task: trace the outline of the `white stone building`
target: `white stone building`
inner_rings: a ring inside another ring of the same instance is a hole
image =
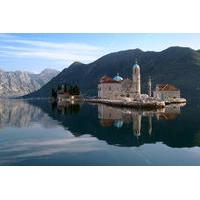
[[[153,93],[154,97],[158,98],[164,101],[169,101],[173,100],[180,99],[180,90],[175,87],[175,86],[168,84],[157,84],[156,87],[155,91]]]
[[[142,102],[153,101],[164,101],[168,103],[181,103],[186,102],[186,99],[182,98],[180,98],[180,90],[178,89],[174,86],[170,84],[157,84],[156,87],[155,91],[153,92],[153,96],[152,98],[151,91],[151,78],[149,78],[148,85],[148,95],[146,94],[141,94],[141,82],[140,67],[137,63],[137,62],[133,65],[132,70],[132,80],[128,79],[129,78],[124,79],[118,74],[113,78],[112,78],[108,76],[103,76],[100,80],[99,84],[98,85],[98,98],[102,99],[117,100],[126,100],[124,101],[138,100]]]
[[[129,78],[124,79],[118,74],[113,78],[107,76],[103,76],[100,80],[99,84],[98,85],[98,98],[105,99],[119,99],[125,97],[129,97],[137,99],[140,98],[141,94],[141,86],[140,71],[140,67],[136,62],[133,66],[133,78],[132,80],[128,79]]]

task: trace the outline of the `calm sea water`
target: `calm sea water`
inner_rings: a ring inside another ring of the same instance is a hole
[[[200,106],[198,102],[185,105],[172,105],[162,110],[148,111],[139,111],[128,109],[122,109],[110,107],[103,105],[86,104],[62,105],[56,105],[44,100],[27,101],[15,100],[0,100],[0,165],[200,165],[200,120],[199,116],[200,110]]]

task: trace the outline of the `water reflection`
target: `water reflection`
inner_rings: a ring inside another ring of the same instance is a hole
[[[177,165],[200,164],[199,154],[200,138],[200,125],[198,116],[200,111],[198,104],[190,104],[186,106],[180,105],[169,105],[165,109],[157,110],[144,110],[124,109],[111,107],[100,104],[77,104],[77,103],[58,105],[45,100],[37,100],[21,101],[15,100],[9,101],[3,99],[0,103],[0,158],[1,156],[0,165],[127,165],[164,165],[173,164]]]
[[[40,122],[44,127],[49,128],[54,127],[57,123],[50,118],[47,114],[43,112],[41,108],[32,105],[25,101],[13,100],[1,100],[0,103],[0,128],[7,127],[17,127],[19,128],[24,127],[28,127],[32,125],[36,122],[40,121]]]
[[[71,113],[69,114],[76,113],[80,112],[80,108],[81,108],[79,103],[75,103],[73,100],[72,102],[68,103],[70,102],[62,102],[58,104],[56,103],[58,102],[55,102],[51,103],[52,107],[52,111],[54,112],[56,111],[63,114],[63,115],[66,114]]]
[[[150,136],[152,133],[152,117],[156,117],[158,121],[159,120],[174,120],[181,112],[180,108],[186,105],[184,104],[175,104],[167,105],[166,108],[161,109],[157,110],[141,110],[125,109],[107,106],[108,105],[98,104],[98,117],[100,120],[100,124],[104,127],[114,126],[118,128],[122,128],[124,124],[127,124],[132,123],[133,125],[133,132],[136,137],[138,137],[141,135],[141,131],[142,117],[147,117],[148,119],[148,132]]]
[[[52,104],[46,100],[26,101],[10,101],[0,101],[0,126],[3,127],[31,127],[30,128],[36,124],[40,124],[45,128],[52,128],[59,125],[66,130],[66,134],[70,133],[75,137],[89,135],[110,145],[121,146],[125,147],[138,146],[145,144],[152,144],[160,142],[170,147],[191,147],[200,145],[199,134],[200,136],[200,128],[198,119],[194,113],[199,113],[196,108],[177,104],[168,106],[164,109],[158,110],[142,110],[124,109],[111,107],[100,104],[99,105],[81,104],[68,104],[62,105]],[[181,110],[185,108],[184,115]]]
[[[81,104],[79,112],[73,112],[69,104],[61,109],[57,104],[57,109],[51,112],[44,106],[38,105],[44,109],[44,112],[48,112],[53,119],[58,120],[60,124],[68,130],[76,137],[88,134],[111,145],[128,147],[133,146],[139,146],[146,144],[161,142],[171,147],[186,147],[197,146],[194,143],[194,134],[196,134],[195,130],[188,132],[188,123],[182,124],[182,121],[186,120],[186,116],[181,114],[181,109],[184,105],[177,104],[168,106],[164,109],[158,110],[138,110],[117,108],[99,104]],[[65,111],[60,113],[60,109]]]

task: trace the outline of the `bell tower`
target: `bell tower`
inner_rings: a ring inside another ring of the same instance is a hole
[[[151,90],[152,86],[151,77],[149,77],[148,84],[148,94],[151,98],[152,94],[152,88]]]
[[[137,63],[137,59],[135,63],[133,66],[133,89],[134,95],[138,96],[139,98],[141,94],[141,84],[140,71],[140,67]]]

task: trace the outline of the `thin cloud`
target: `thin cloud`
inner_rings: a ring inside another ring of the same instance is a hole
[[[20,39],[15,36],[5,35],[1,35],[0,33],[0,40],[1,44],[0,47],[1,57],[15,57],[40,58],[50,60],[62,61],[66,61],[71,62],[76,61],[87,62],[85,63],[91,62],[95,60],[101,56],[104,55],[105,51],[103,48],[88,44],[83,43],[63,42],[65,43],[54,42],[50,42],[38,40],[30,40]]]
[[[65,49],[69,50],[73,49],[84,50],[89,50],[93,51],[95,50],[99,50],[102,48],[95,46],[83,43],[74,43],[70,42],[66,43],[67,42],[61,43],[50,42],[38,40],[33,40],[15,39],[6,39],[5,42],[9,42],[14,43],[28,45],[36,47],[48,48],[61,49]]]
[[[17,49],[19,50],[0,50],[1,55],[0,56],[3,57],[22,57],[37,58],[41,58],[51,60],[58,60],[75,61],[90,62],[99,57],[97,57],[94,55],[87,53],[86,53],[82,55],[75,53],[72,52],[72,53],[65,51],[57,51],[47,50],[49,51],[43,50],[35,50],[27,49],[23,51],[22,49]]]

